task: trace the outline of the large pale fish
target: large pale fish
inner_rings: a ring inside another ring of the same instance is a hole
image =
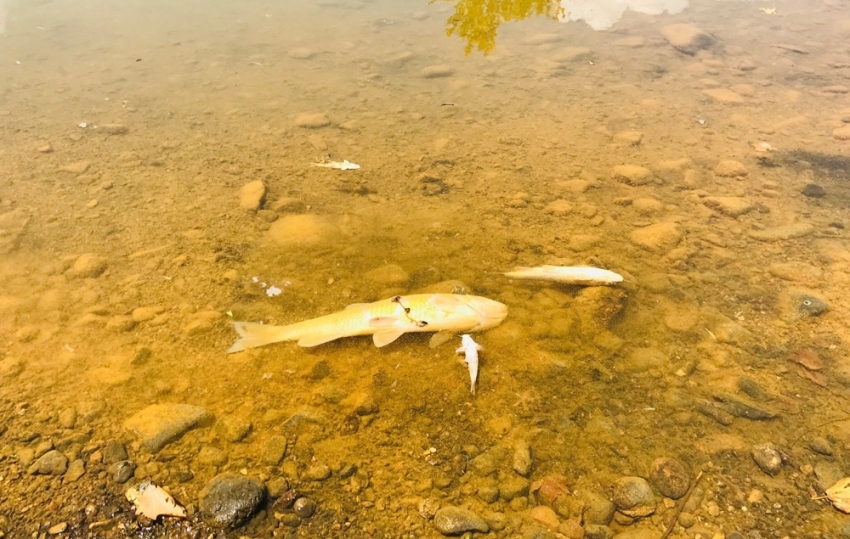
[[[557,266],[546,265],[531,268],[519,267],[513,271],[503,274],[509,277],[517,279],[532,279],[553,281],[570,284],[594,286],[595,285],[609,285],[622,282],[624,277],[614,272],[599,268],[583,266]]]
[[[349,336],[372,335],[375,346],[382,347],[393,342],[405,333],[418,332],[476,332],[494,327],[502,322],[507,315],[507,305],[479,296],[451,294],[418,294],[414,295],[398,296],[371,303],[352,304],[341,311],[313,319],[284,326],[266,325],[247,322],[234,322],[234,327],[241,337],[228,350],[228,354],[281,341],[297,341],[301,347],[311,347]]]

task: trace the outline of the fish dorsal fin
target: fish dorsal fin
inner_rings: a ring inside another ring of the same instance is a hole
[[[314,347],[334,340],[340,338],[345,335],[335,334],[316,334],[303,337],[297,341],[297,344],[302,347]]]
[[[373,334],[373,341],[376,347],[383,347],[397,340],[400,336],[404,334],[404,330],[386,330],[382,331],[379,331]]]
[[[432,335],[429,341],[429,348],[435,348],[453,339],[456,335],[453,331],[442,330]]]

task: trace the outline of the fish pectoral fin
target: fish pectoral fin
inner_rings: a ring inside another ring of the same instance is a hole
[[[340,338],[344,335],[334,334],[321,334],[321,333],[303,337],[297,341],[297,344],[302,347],[314,347]]]
[[[433,349],[455,338],[457,333],[451,331],[443,330],[434,334],[429,341],[429,347]],[[464,348],[461,348],[455,353],[459,353]]]
[[[383,347],[395,341],[405,333],[403,330],[385,330],[373,333],[373,341],[376,347]]]

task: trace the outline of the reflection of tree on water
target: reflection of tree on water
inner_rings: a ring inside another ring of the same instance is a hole
[[[517,21],[532,16],[544,16],[557,20],[563,12],[559,0],[455,0],[455,12],[447,21],[447,35],[452,36],[456,34],[466,40],[465,54],[470,54],[474,46],[486,55],[495,49],[495,41],[498,28],[504,21]],[[439,0],[431,0],[432,3]]]
[[[626,10],[655,15],[667,12],[671,14],[681,13],[688,5],[690,0],[431,0],[431,3],[438,1],[455,1],[455,13],[447,20],[447,36],[456,35],[466,40],[465,52],[468,56],[474,46],[486,55],[494,50],[497,31],[502,22],[521,20],[531,16],[544,16],[565,22],[582,20],[595,30],[604,30],[610,28],[622,17]]]

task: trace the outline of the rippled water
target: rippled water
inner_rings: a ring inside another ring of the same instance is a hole
[[[0,537],[31,537],[54,532],[74,537],[206,537],[215,532],[204,486],[227,471],[260,480],[268,494],[227,537],[441,537],[452,514],[463,530],[495,537],[661,537],[684,504],[672,537],[839,537],[847,534],[847,516],[817,497],[846,474],[850,415],[844,403],[850,378],[848,206],[850,202],[850,3],[840,0],[817,1],[491,2],[465,0],[412,3],[360,1],[127,3],[0,1]],[[228,356],[234,319],[286,324],[338,311],[346,306],[419,291],[472,293],[504,302],[511,310],[503,325],[474,336],[483,349],[475,395],[455,337],[433,349],[426,334],[411,334],[379,350],[368,337],[347,338],[309,349],[286,342]],[[586,287],[507,279],[503,271],[542,264],[599,266],[625,276],[620,286]],[[124,491],[146,480],[165,487],[189,512],[189,519],[136,517]],[[144,431],[163,427],[163,417],[146,417],[154,405],[193,407],[197,422],[160,448]],[[630,510],[617,487],[631,476],[649,478],[652,491]],[[296,512],[284,502],[296,496],[316,503],[315,514]],[[687,499],[669,491],[671,481],[690,485],[703,473]],[[51,448],[70,468],[38,466]],[[312,166],[345,159],[361,166],[357,171]],[[123,460],[136,467],[126,483],[115,478]],[[650,471],[663,464],[674,470],[666,481]]]

